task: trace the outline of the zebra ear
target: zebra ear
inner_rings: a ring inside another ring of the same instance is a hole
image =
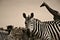
[[[26,14],[24,13],[23,12],[23,17],[26,18]]]
[[[33,18],[34,14],[35,13],[31,13],[31,17],[29,18]]]

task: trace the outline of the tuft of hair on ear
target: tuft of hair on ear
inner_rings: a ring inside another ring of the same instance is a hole
[[[23,12],[23,17],[26,18],[26,14],[24,13]]]
[[[31,13],[31,17],[29,18],[33,18],[34,14],[35,13]]]

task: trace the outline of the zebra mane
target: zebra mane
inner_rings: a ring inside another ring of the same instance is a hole
[[[41,20],[34,18],[32,19],[36,20],[38,20],[36,21],[43,22]]]

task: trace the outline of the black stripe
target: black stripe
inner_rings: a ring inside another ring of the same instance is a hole
[[[60,20],[56,21],[56,23],[57,27],[59,31],[60,33],[60,29],[58,27],[60,27]],[[58,26],[58,24],[59,24],[59,25]]]
[[[41,23],[40,21],[38,24],[39,36],[40,39],[42,36],[41,26],[40,22]]]
[[[40,21],[36,20],[37,21],[36,24],[36,31],[37,33],[35,35],[37,38],[39,36],[39,32],[38,29],[39,29],[38,26],[39,23],[38,22]],[[38,32],[37,32],[37,31],[38,31]]]
[[[37,33],[38,27],[38,25],[36,25],[36,30],[37,34],[36,32],[35,36],[38,37],[38,31]],[[38,20],[36,23],[38,24]]]
[[[55,30],[58,37],[59,39],[59,35],[54,25],[53,26],[53,27]],[[57,26],[57,25],[56,24],[56,26]]]
[[[40,36],[40,32],[39,34],[40,31],[40,27],[39,29],[40,25],[39,27],[39,20],[38,22],[37,29],[38,31],[36,35],[38,37]]]
[[[33,26],[32,34],[33,32],[33,35],[36,29],[35,26],[36,28],[36,21],[35,19]]]
[[[56,30],[57,27],[59,29],[57,24],[55,24],[56,25],[56,28],[54,27],[55,30],[59,39],[60,39],[59,33],[57,32],[57,30]],[[54,26],[54,25],[53,25]]]
[[[56,26],[59,32],[60,32],[60,29],[57,27],[60,27],[58,22],[57,24],[56,22]]]
[[[38,38],[40,35],[39,34],[41,33],[39,33],[40,31],[39,21],[38,24]]]
[[[36,28],[33,34],[35,34],[37,30],[37,21],[36,19],[36,24],[35,28]]]
[[[52,37],[53,37],[53,35],[49,27],[51,26],[48,26],[48,28],[50,32]]]
[[[50,25],[49,23],[49,27],[50,26],[53,33],[56,40],[57,40],[56,37],[56,36],[52,27],[54,26],[51,26],[53,24]]]

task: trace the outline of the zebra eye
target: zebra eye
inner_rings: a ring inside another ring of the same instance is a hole
[[[30,25],[33,26],[33,24]]]

